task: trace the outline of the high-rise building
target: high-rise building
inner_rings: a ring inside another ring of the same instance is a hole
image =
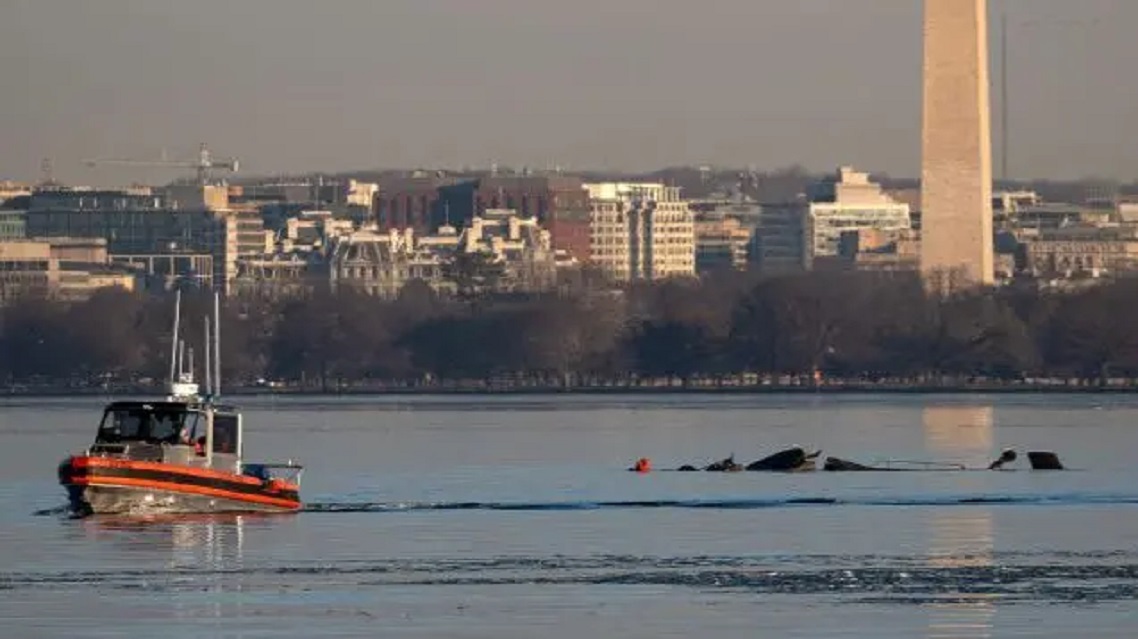
[[[228,209],[227,191],[214,186],[175,186],[158,195],[149,191],[41,190],[33,194],[26,216],[26,230],[28,238],[104,238],[112,262],[136,267],[151,277],[153,283],[168,287],[187,282],[228,293],[230,284],[237,274],[237,261],[241,256],[261,255],[264,251],[263,227],[259,216],[253,209]]]
[[[765,204],[751,244],[750,257],[763,271],[773,272],[809,269],[837,260],[842,253],[843,236],[856,231],[898,232],[911,230],[910,205],[895,200],[865,173],[843,165],[831,176],[811,186],[807,195],[792,202]]]
[[[991,284],[994,280],[991,188],[992,174],[987,25],[987,0],[924,0],[924,34],[922,164],[922,233],[921,266],[927,281],[942,289]]]
[[[806,258],[809,265],[819,258],[837,257],[840,253],[840,246],[843,233],[861,230],[894,231],[909,230],[911,226],[909,205],[894,200],[876,183],[870,180],[869,174],[846,167],[840,167],[832,179],[828,179],[815,186],[808,208],[806,227]]]
[[[754,230],[736,218],[723,216],[715,219],[696,220],[694,229],[696,270],[700,275],[727,269],[747,270],[748,247]]]
[[[680,188],[657,183],[598,183],[586,185],[592,206],[590,225],[591,262],[617,281],[650,280],[695,275],[695,250],[694,215],[686,201],[680,198]]]

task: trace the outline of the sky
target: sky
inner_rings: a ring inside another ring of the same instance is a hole
[[[199,142],[207,142],[216,156],[240,158],[243,175],[407,167],[514,166],[643,170],[686,164],[749,166],[762,170],[800,164],[819,171],[846,164],[903,177],[920,174],[921,12],[918,0],[282,0],[4,0],[0,17],[0,179],[38,179],[43,158],[50,158],[56,179],[83,184],[165,181],[188,173],[147,167],[88,167],[82,160],[95,157],[192,158]],[[1019,178],[1138,177],[1138,38],[1138,3],[1133,0],[990,0],[992,16],[1008,15],[1009,176]],[[999,45],[993,41],[993,104],[999,110]]]

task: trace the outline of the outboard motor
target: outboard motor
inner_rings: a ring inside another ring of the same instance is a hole
[[[58,480],[61,485],[66,485],[70,483],[72,476],[72,468],[71,457],[67,457],[60,462],[57,468],[57,476]]]
[[[1028,453],[1028,457],[1033,470],[1063,470],[1064,467],[1055,453],[1047,451],[1034,451]]]

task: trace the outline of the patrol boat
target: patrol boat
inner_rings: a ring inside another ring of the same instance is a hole
[[[303,466],[292,462],[245,464],[242,414],[234,407],[220,403],[220,300],[215,294],[212,327],[208,315],[205,319],[205,391],[202,395],[193,375],[193,354],[179,338],[180,293],[176,296],[168,396],[159,401],[115,401],[106,406],[93,444],[82,453],[67,457],[58,467],[59,482],[67,489],[70,509],[74,515],[152,513],[289,512],[301,509],[299,490]]]

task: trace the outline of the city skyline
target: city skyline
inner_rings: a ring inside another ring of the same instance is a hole
[[[86,168],[81,160],[91,157],[192,157],[199,142],[208,142],[217,155],[240,157],[243,175],[399,167],[527,165],[537,168],[648,170],[670,165],[709,163],[772,169],[797,163],[818,171],[849,163],[900,176],[917,177],[920,165],[921,9],[888,0],[802,0],[793,3],[718,1],[661,12],[645,0],[538,7],[516,0],[489,0],[475,8],[455,1],[363,3],[344,0],[319,5],[251,0],[230,4],[123,0],[91,7],[66,2],[17,0],[0,29],[0,67],[16,88],[0,108],[0,178],[36,180],[42,158],[50,158],[59,180],[94,184],[165,181],[181,173],[117,167]],[[991,0],[991,12],[1008,12],[1011,178],[1076,178],[1093,175],[1133,180],[1138,150],[1125,142],[1138,123],[1134,86],[1121,81],[1137,46],[1127,42],[1127,25],[1138,19],[1138,5],[1120,0]]]

